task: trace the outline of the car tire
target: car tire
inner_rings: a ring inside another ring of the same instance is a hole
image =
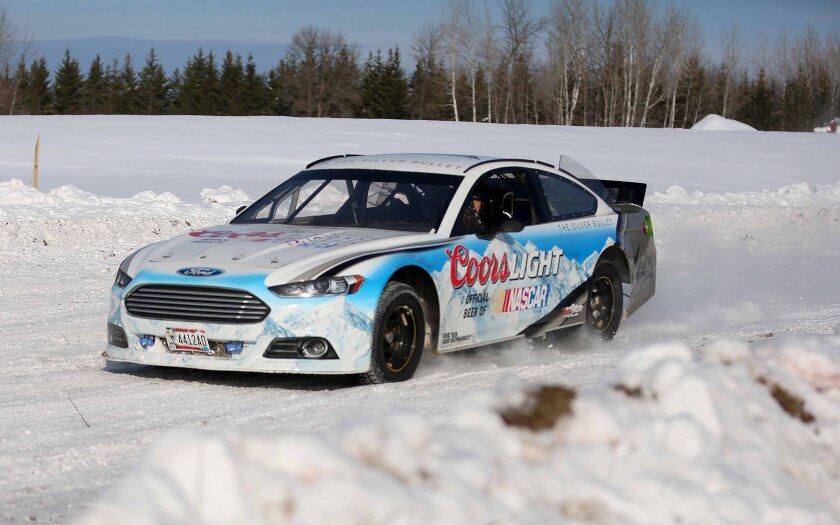
[[[420,298],[413,288],[403,283],[389,282],[383,291],[375,315],[372,337],[370,370],[359,377],[362,384],[374,384],[404,381],[412,377],[420,361],[426,337],[424,312]]]
[[[618,329],[623,312],[623,290],[620,275],[615,266],[608,262],[602,262],[597,265],[591,279],[586,306],[586,326],[588,330],[605,340],[612,340]]]

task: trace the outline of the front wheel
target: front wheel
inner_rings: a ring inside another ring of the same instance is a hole
[[[419,363],[426,337],[424,312],[419,297],[413,288],[403,283],[391,282],[386,285],[379,302],[375,315],[372,338],[370,371],[360,377],[361,383],[370,384],[404,381],[412,377]]]
[[[612,263],[604,262],[597,265],[593,274],[586,305],[586,323],[589,329],[605,340],[611,340],[615,335],[620,324],[623,310],[623,291],[619,272]]]

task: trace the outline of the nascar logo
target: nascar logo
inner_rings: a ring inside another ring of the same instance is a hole
[[[491,307],[492,313],[500,313],[513,312],[541,308],[548,306],[549,290],[549,284],[514,288],[499,291],[494,295]]]

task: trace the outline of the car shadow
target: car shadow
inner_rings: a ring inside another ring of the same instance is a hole
[[[293,390],[315,391],[320,390],[337,390],[360,386],[358,379],[352,375],[319,375],[249,372],[215,371],[147,365],[117,362],[106,362],[102,370],[114,374],[122,374],[147,379],[154,379],[242,388],[275,388]]]

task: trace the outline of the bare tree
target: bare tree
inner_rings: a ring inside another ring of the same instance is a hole
[[[651,101],[651,96],[658,80],[656,71],[652,74],[646,99],[644,112],[641,125],[646,126],[649,111],[664,98],[666,102],[666,112],[662,127],[674,127],[676,108],[677,87],[681,68],[691,50],[699,45],[699,31],[696,19],[685,12],[671,6],[666,10],[665,19],[658,27],[658,39],[661,51],[658,58],[663,86],[662,94],[656,101]]]
[[[22,62],[26,61],[31,41],[15,26],[5,6],[0,5],[0,75],[0,106],[6,104],[10,115],[14,113],[19,96],[18,89],[20,80],[16,74],[13,79],[10,73],[14,57],[19,56]]]
[[[825,44],[825,55],[827,71],[831,85],[831,113],[834,118],[840,115],[840,34],[834,34],[826,37]]]
[[[0,4],[0,67],[5,67],[9,65],[12,58],[14,49],[18,39],[18,31],[12,22],[5,7]]]
[[[438,69],[439,60],[444,51],[444,33],[442,23],[426,23],[420,30],[413,34],[412,55],[416,62],[421,75],[414,79],[415,117],[420,119],[427,118],[429,111],[428,105],[435,91],[437,80],[435,73]]]
[[[546,45],[549,57],[548,73],[553,89],[553,97],[557,112],[556,123],[563,125],[572,125],[588,68],[587,60],[591,47],[593,36],[593,23],[591,6],[584,0],[555,0],[550,12]]]
[[[529,122],[528,113],[530,108],[531,82],[532,81],[530,68],[533,58],[533,52],[536,41],[545,24],[545,20],[530,15],[530,7],[526,0],[502,0],[500,5],[501,13],[501,53],[500,70],[505,77],[504,109],[503,122]]]
[[[594,56],[595,62],[594,66],[596,78],[600,78],[599,89],[603,103],[601,114],[600,124],[606,126],[616,125],[619,100],[619,89],[621,70],[619,35],[617,29],[617,14],[615,8],[604,9],[595,4],[593,10],[593,16],[595,27],[596,41]]]
[[[460,120],[458,105],[457,88],[457,84],[458,70],[460,65],[461,41],[460,29],[462,24],[461,19],[460,4],[455,0],[451,0],[444,11],[444,15],[443,32],[449,69],[449,88],[451,100],[450,104],[453,112],[453,117],[456,122]]]
[[[721,32],[721,40],[723,47],[722,78],[723,84],[721,116],[728,118],[731,108],[731,100],[733,91],[732,87],[736,73],[740,58],[739,49],[739,44],[737,36],[737,25],[734,23]]]
[[[466,74],[470,89],[471,108],[473,122],[477,122],[477,75],[482,56],[480,47],[482,43],[481,35],[482,27],[482,19],[473,0],[450,0],[446,12],[446,29],[445,34],[450,58],[451,92],[453,103],[453,109],[457,107],[456,86],[458,68]]]
[[[316,117],[329,116],[348,116],[352,114],[353,97],[358,74],[357,58],[358,50],[353,46],[348,45],[342,34],[319,29],[313,26],[307,26],[298,31],[293,37],[291,45],[287,53],[287,60],[294,66],[298,95],[296,103],[297,114]]]
[[[478,40],[479,50],[479,59],[485,75],[485,85],[487,102],[486,115],[483,119],[488,122],[493,122],[493,103],[495,91],[495,71],[498,67],[499,53],[497,42],[498,37],[493,23],[491,10],[489,6],[486,2],[479,17],[479,36]]]
[[[702,39],[697,18],[687,12],[680,13],[680,19],[677,26],[680,33],[679,37],[673,48],[671,57],[666,65],[666,72],[669,95],[666,118],[663,122],[663,127],[675,128],[677,94],[681,72],[692,55],[699,55],[702,48]]]

